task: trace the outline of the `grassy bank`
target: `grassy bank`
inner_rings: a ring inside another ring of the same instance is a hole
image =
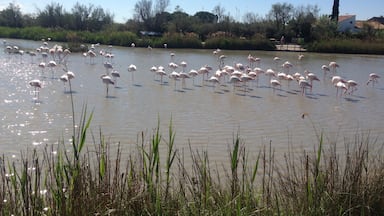
[[[384,55],[384,40],[377,40],[371,41],[355,39],[333,39],[335,40],[320,41],[314,42],[306,46],[307,51],[313,52],[334,53],[357,54],[373,54]]]
[[[82,44],[94,44],[98,43],[103,44],[130,47],[133,42],[136,47],[144,47],[163,48],[166,43],[168,48],[192,48],[200,49],[204,48],[211,49],[222,48],[220,49],[243,50],[274,50],[275,48],[271,42],[265,39],[251,39],[253,40],[240,39],[232,37],[208,39],[204,44],[198,37],[198,36],[192,33],[182,34],[178,33],[174,34],[165,34],[160,37],[138,36],[138,35],[128,31],[113,31],[91,32],[86,31],[78,32],[61,29],[50,29],[39,27],[18,28],[0,27],[0,38],[9,38],[24,39],[38,41],[49,38],[55,41],[63,43],[64,47],[69,48],[72,52],[81,51],[80,46]]]
[[[46,146],[43,150],[23,152],[17,160],[2,156],[0,162],[0,215],[378,215],[384,211],[384,163],[382,151],[376,151],[378,146],[382,147],[383,143],[367,134],[357,134],[354,138],[346,139],[342,142],[332,142],[323,134],[318,135],[318,143],[314,143],[314,151],[299,153],[287,152],[283,160],[274,156],[273,144],[262,147],[256,155],[249,154],[240,135],[236,135],[228,151],[228,163],[220,164],[210,161],[209,152],[193,149],[177,149],[174,140],[176,134],[170,122],[167,134],[162,135],[158,126],[151,134],[141,133],[135,151],[124,152],[120,145],[111,151],[112,143],[108,143],[101,132],[94,134],[88,130],[92,117],[84,112],[72,138],[72,145],[67,145],[62,142],[58,145]],[[340,145],[345,145],[345,153],[336,151]],[[192,164],[185,164],[186,158],[191,159]]]

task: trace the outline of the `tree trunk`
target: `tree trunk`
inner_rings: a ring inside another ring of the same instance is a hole
[[[331,20],[338,22],[336,21],[338,21],[339,11],[339,0],[334,0],[332,11]]]

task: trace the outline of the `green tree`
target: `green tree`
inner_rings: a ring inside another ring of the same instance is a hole
[[[302,6],[297,7],[294,11],[293,16],[291,20],[288,25],[291,32],[293,34],[292,37],[299,37],[304,38],[305,41],[309,41],[313,40],[312,33],[312,26],[316,23],[318,16],[319,8],[316,6],[307,5],[306,7]]]
[[[320,17],[315,24],[312,30],[313,39],[316,40],[329,40],[333,38],[337,35],[337,24],[331,20],[330,20],[328,15],[322,15],[324,16],[320,16]]]
[[[196,18],[199,23],[216,23],[218,18],[217,19],[217,15],[215,15],[212,13],[204,11],[200,11],[196,13],[195,13],[194,17]]]
[[[0,12],[0,25],[4,26],[13,27],[23,27],[23,17],[19,6],[13,3],[10,3],[8,7]]]
[[[152,10],[152,1],[150,0],[140,0],[135,4],[134,9],[135,13],[134,16],[137,21],[143,23],[146,30],[150,30],[151,28],[151,18],[153,17]]]
[[[66,22],[68,22],[68,16],[66,16],[67,12],[66,12],[61,4],[52,2],[46,6],[44,10],[39,10],[37,17],[37,21],[40,26],[45,27],[51,28],[60,27],[64,27]]]
[[[272,9],[270,11],[268,15],[269,17],[275,24],[276,29],[278,34],[283,34],[285,33],[285,29],[288,22],[291,19],[293,11],[293,5],[288,3],[277,3],[272,5]]]

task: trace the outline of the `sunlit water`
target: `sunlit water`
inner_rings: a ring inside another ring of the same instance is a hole
[[[321,81],[314,83],[312,92],[303,97],[296,82],[291,82],[290,87],[283,80],[281,89],[273,91],[266,76],[261,74],[258,87],[255,82],[250,82],[247,87],[234,88],[232,84],[223,81],[221,86],[204,81],[201,75],[193,79],[186,79],[184,88],[181,81],[175,82],[167,77],[163,77],[164,85],[160,84],[160,77],[149,71],[152,66],[164,66],[167,73],[173,71],[167,66],[171,60],[170,53],[175,52],[174,62],[187,61],[186,72],[208,65],[213,67],[212,74],[218,69],[217,56],[213,55],[212,50],[164,49],[153,49],[112,47],[113,59],[98,57],[92,60],[85,58],[79,53],[72,53],[68,60],[68,69],[74,72],[76,76],[72,81],[76,123],[78,123],[83,106],[87,105],[88,113],[94,111],[90,130],[97,138],[100,130],[111,145],[120,142],[123,148],[129,149],[137,144],[137,137],[143,130],[148,140],[160,119],[160,130],[165,140],[168,135],[168,128],[171,121],[176,135],[176,148],[189,150],[189,143],[192,148],[208,150],[211,160],[220,161],[227,160],[228,150],[238,132],[249,152],[256,154],[264,146],[270,144],[277,154],[283,154],[290,149],[294,151],[312,150],[317,142],[316,133],[324,132],[331,141],[353,136],[357,133],[369,133],[380,137],[384,130],[384,89],[383,56],[344,55],[304,53],[305,57],[299,62],[297,58],[298,53],[290,52],[232,51],[223,50],[221,54],[226,55],[225,64],[232,65],[238,62],[248,64],[247,57],[249,53],[261,59],[261,68],[265,70],[271,68],[281,70],[280,65],[285,61],[289,61],[295,66],[289,71],[303,73],[305,69],[317,74]],[[69,88],[58,79],[64,72],[61,66],[54,68],[53,78],[51,68],[40,69],[37,64],[43,60],[40,55],[32,58],[27,54],[21,55],[12,55],[0,52],[0,88],[1,92],[0,105],[1,110],[0,147],[2,153],[6,155],[19,155],[21,151],[57,143],[61,140],[69,144],[72,132],[72,112]],[[340,66],[336,73],[346,79],[353,79],[359,83],[357,91],[352,95],[336,97],[336,90],[330,82],[329,77],[323,80],[322,65],[335,60]],[[121,75],[115,86],[110,86],[109,97],[106,97],[106,88],[99,77],[106,72],[102,62],[110,60]],[[7,39],[7,44],[14,44],[27,51],[41,46],[41,42],[37,42]],[[43,80],[43,86],[40,90],[38,100],[34,94],[34,90],[27,82],[37,78]],[[371,72],[377,73],[383,77],[374,87],[365,85]],[[127,68],[131,64],[136,64],[137,72],[128,72]],[[277,64],[273,60],[273,56],[279,56],[282,60]],[[88,144],[91,148],[94,142],[89,135]],[[107,46],[101,46],[97,48],[106,50]],[[302,113],[308,114],[303,120]]]

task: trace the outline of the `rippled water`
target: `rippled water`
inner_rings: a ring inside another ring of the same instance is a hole
[[[189,143],[195,149],[207,149],[211,160],[221,160],[228,155],[228,147],[232,142],[234,135],[239,132],[250,152],[256,152],[264,145],[271,145],[277,153],[285,153],[289,147],[296,151],[311,149],[316,142],[315,132],[324,131],[327,137],[333,140],[339,139],[368,131],[372,134],[380,136],[384,131],[383,123],[384,115],[383,56],[342,55],[305,53],[304,59],[299,62],[297,58],[298,53],[284,52],[238,51],[221,51],[226,55],[225,64],[232,65],[240,61],[246,66],[248,53],[261,58],[261,68],[265,69],[278,67],[272,58],[278,55],[281,59],[279,65],[288,60],[294,65],[290,72],[302,72],[306,69],[318,75],[322,81],[314,83],[313,92],[302,97],[296,83],[292,82],[289,88],[282,80],[282,88],[273,91],[266,76],[262,74],[257,87],[255,82],[247,84],[249,89],[245,92],[243,88],[233,88],[232,84],[226,83],[215,87],[210,83],[203,81],[201,76],[186,80],[185,87],[181,87],[181,81],[175,82],[164,76],[165,84],[161,85],[158,77],[149,71],[152,66],[165,66],[167,74],[172,71],[166,66],[171,60],[170,53],[175,52],[174,62],[187,61],[186,72],[208,64],[213,67],[213,73],[218,67],[217,56],[212,55],[212,50],[164,49],[153,49],[112,47],[112,51],[115,56],[112,60],[114,67],[121,75],[116,86],[109,89],[109,97],[106,97],[106,89],[99,76],[106,71],[102,63],[107,60],[100,57],[95,58],[93,64],[79,53],[72,53],[68,60],[68,67],[76,76],[72,83],[77,123],[84,103],[94,113],[91,128],[96,137],[100,130],[111,143],[121,142],[123,147],[136,145],[138,135],[142,130],[149,136],[156,127],[159,119],[163,138],[167,137],[168,126],[171,120],[176,134],[176,149],[188,149]],[[72,127],[72,117],[70,95],[59,78],[64,72],[60,66],[55,68],[53,79],[49,68],[42,69],[37,66],[42,60],[40,55],[32,58],[28,55],[11,55],[1,52],[0,57],[1,72],[0,83],[1,96],[0,105],[1,110],[0,147],[4,155],[19,154],[21,150],[56,143],[60,140],[70,141]],[[352,79],[358,82],[357,90],[354,94],[337,98],[335,89],[328,79],[323,80],[322,65],[334,60],[340,65],[337,74],[347,79]],[[8,43],[17,45],[24,50],[33,50],[41,45],[41,42],[24,41],[7,39]],[[34,99],[34,89],[27,83],[36,77],[44,82],[38,100]],[[375,87],[367,86],[368,75],[373,72],[377,73],[383,77]],[[129,64],[135,64],[138,70],[133,73],[127,71]],[[302,118],[302,113],[308,113],[308,117]],[[106,45],[98,49],[107,49]],[[94,142],[89,138],[89,143]]]

